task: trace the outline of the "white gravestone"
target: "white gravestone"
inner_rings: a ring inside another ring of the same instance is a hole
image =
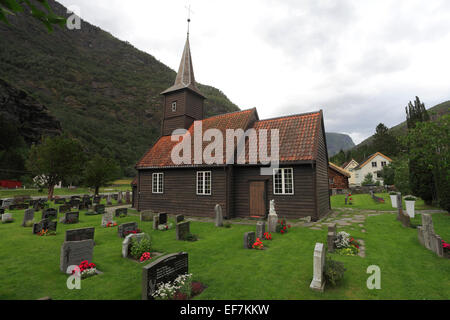
[[[216,214],[215,221],[215,226],[217,227],[221,227],[223,226],[223,222],[222,207],[218,204],[216,204],[215,209],[215,216]]]
[[[310,285],[311,289],[316,291],[323,292],[324,291],[325,283],[324,275],[323,275],[325,259],[325,252],[323,243],[316,243],[313,258],[313,268],[314,270],[313,279]]]
[[[268,232],[276,232],[276,228],[278,220],[278,217],[275,210],[275,202],[276,201],[272,200],[270,202],[270,209],[268,219]]]

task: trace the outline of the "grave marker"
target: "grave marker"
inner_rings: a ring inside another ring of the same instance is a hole
[[[57,219],[57,210],[53,208],[47,208],[49,209],[45,209],[42,214],[42,220],[47,219],[51,220],[56,219]]]
[[[252,249],[253,245],[254,244],[256,240],[256,236],[255,232],[248,232],[244,234],[244,249]]]
[[[264,233],[266,232],[265,222],[263,221],[258,221],[256,225],[256,238],[259,238],[261,240],[265,239]]]
[[[64,214],[63,223],[66,224],[74,224],[79,222],[79,212],[67,212]]]
[[[63,204],[65,205],[61,205],[59,208],[59,213],[63,213],[70,212],[72,207],[71,206],[70,204]]]
[[[159,224],[167,224],[167,213],[160,213],[158,214],[159,218]]]
[[[101,204],[98,204],[94,205],[94,211],[98,214],[104,214],[105,212],[105,205]]]
[[[115,210],[115,216],[117,217],[121,217],[119,216],[123,215],[127,216],[128,210],[127,212],[127,208],[119,208]]]
[[[62,272],[67,273],[67,268],[72,265],[79,265],[82,261],[87,260],[88,262],[92,262],[93,255],[94,241],[92,240],[84,240],[80,241],[76,241],[64,242],[61,247],[60,262],[60,271]]]
[[[140,221],[152,221],[154,213],[152,211],[146,210],[148,211],[142,211],[140,214]]]
[[[102,217],[102,219],[101,226],[105,228],[108,223],[114,223],[113,218],[113,214],[112,210],[106,210]]]
[[[24,216],[22,224],[22,227],[24,227],[28,221],[33,221],[34,219],[34,209],[30,208],[32,209],[29,209],[25,210]]]
[[[222,206],[221,208],[220,204],[216,204],[215,209],[215,226],[218,227],[222,227],[223,225],[223,221]]]
[[[137,222],[127,222],[129,223],[124,223],[118,226],[118,233],[119,237],[124,238],[125,238],[127,232],[134,231],[136,231],[138,228]]]
[[[95,228],[93,227],[89,227],[87,228],[83,228],[66,230],[64,242],[78,241],[89,240],[94,240]]]
[[[5,223],[13,221],[13,218],[11,213],[4,213],[3,215],[2,213],[1,219],[2,217],[2,222]]]
[[[323,292],[324,291],[325,283],[324,275],[323,275],[325,260],[325,254],[324,245],[321,243],[316,243],[313,256],[313,266],[314,270],[313,279],[310,285],[311,289],[316,291]]]
[[[180,223],[180,222],[184,221],[184,215],[179,214],[178,216],[177,214],[175,218],[176,222],[176,223]]]
[[[276,201],[272,200],[270,202],[270,211],[268,217],[268,232],[272,232],[270,233],[276,232],[276,228],[278,221],[278,217],[275,210],[275,202]]]
[[[33,225],[33,234],[36,234],[42,231],[43,230],[55,231],[56,233],[57,225],[57,221],[52,221],[48,219],[44,219],[39,222],[34,224]]]
[[[186,238],[190,233],[190,221],[184,221],[186,222],[181,222],[177,224],[176,225],[176,240],[185,240]]]
[[[147,238],[145,239],[150,239],[148,235],[144,233],[140,233],[138,234],[130,234],[126,236],[122,243],[122,256],[123,258],[127,258],[129,255],[130,246],[132,241],[131,239],[134,238],[139,243],[142,239]]]

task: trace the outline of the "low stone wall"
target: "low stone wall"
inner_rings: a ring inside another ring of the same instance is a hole
[[[350,188],[352,194],[368,194],[372,191],[375,193],[382,193],[387,192],[384,186],[354,186]]]

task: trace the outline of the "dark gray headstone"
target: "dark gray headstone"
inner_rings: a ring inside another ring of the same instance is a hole
[[[99,214],[103,214],[105,211],[105,205],[101,204],[98,204],[94,205],[94,211]]]
[[[131,196],[129,191],[128,190],[125,194],[125,200],[127,204],[131,203]]]
[[[94,204],[100,204],[101,198],[100,196],[94,196],[93,201]]]
[[[118,233],[119,237],[124,238],[126,238],[124,237],[129,234],[126,233],[133,231],[136,231],[138,228],[137,222],[127,222],[129,223],[124,223],[118,226]]]
[[[190,233],[190,222],[188,221],[184,221],[186,222],[181,222],[177,224],[176,225],[176,240],[185,240],[186,238]]]
[[[66,273],[69,266],[74,265],[79,265],[82,261],[87,260],[88,262],[92,262],[93,256],[94,240],[83,240],[81,241],[76,241],[64,242],[61,247],[60,262],[60,271]]]
[[[58,198],[54,200],[54,204],[64,204],[66,203],[66,199],[64,198]]]
[[[175,219],[176,221],[176,223],[180,223],[180,222],[184,221],[184,215],[183,215],[179,214],[181,215],[176,215]]]
[[[158,230],[159,224],[159,215],[155,214],[153,217],[153,228],[154,230]]]
[[[24,225],[29,221],[33,221],[34,219],[34,209],[28,209],[26,210],[25,211],[24,216],[22,224],[22,226],[26,226]]]
[[[71,206],[70,204],[63,204],[65,205],[61,205],[59,208],[59,213],[63,213],[70,212],[72,207]]]
[[[174,281],[177,277],[188,273],[188,254],[184,252],[172,254],[167,256],[149,264],[143,268],[142,285],[142,300],[153,300],[153,295],[160,283],[165,283]]]
[[[2,208],[6,208],[5,209],[9,208],[9,206],[14,204],[14,199],[4,199],[2,203]]]
[[[44,219],[39,222],[34,224],[33,227],[33,234],[36,234],[43,230],[55,231],[56,233],[57,225],[57,221],[52,221],[48,219]]]
[[[64,224],[71,224],[78,223],[79,221],[79,212],[66,212],[64,216]]]
[[[152,221],[153,219],[154,213],[151,211],[142,211],[140,214],[140,221]]]
[[[76,229],[66,230],[65,236],[65,240],[64,241],[68,242],[72,241],[93,240],[94,240],[95,227],[90,227],[88,228],[84,228]]]
[[[256,236],[255,232],[248,232],[244,234],[244,249],[252,249],[252,247],[256,240]]]
[[[5,213],[5,209],[4,208],[0,208],[0,215],[4,214]]]
[[[260,238],[258,239],[263,240],[264,238],[264,234],[266,229],[265,222],[263,221],[258,221],[256,225],[256,238]]]
[[[21,203],[17,204],[14,204],[9,206],[9,210],[21,210],[28,209],[29,205],[25,203]]]
[[[158,214],[159,218],[159,224],[167,224],[167,213],[160,213]]]
[[[54,220],[52,219],[57,219],[57,210],[53,208],[47,208],[49,209],[45,209],[42,214],[42,220],[47,219]]]
[[[128,211],[127,212],[127,208],[119,208],[115,210],[115,216],[118,217],[123,214],[123,215],[127,215]]]

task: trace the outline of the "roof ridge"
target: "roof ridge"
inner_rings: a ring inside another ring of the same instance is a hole
[[[215,115],[201,120],[207,120],[212,119],[218,117],[225,116],[233,114],[243,113],[245,112],[249,112],[256,109],[257,108],[250,108],[252,109],[247,109],[243,110],[235,111],[230,112],[217,115]]]
[[[315,114],[320,114],[321,109],[317,111],[304,113],[291,115],[275,117],[273,118],[264,119],[256,121],[256,122],[260,122],[269,121],[277,120],[285,118],[291,118],[295,117],[304,116]]]

